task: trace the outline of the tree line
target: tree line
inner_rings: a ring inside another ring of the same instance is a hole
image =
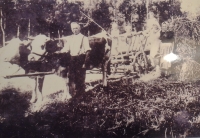
[[[101,29],[93,23],[89,21],[87,17],[82,14],[81,11],[90,17],[94,20],[107,31],[109,30],[111,22],[118,22],[120,25],[120,18],[123,18],[125,20],[121,20],[122,24],[126,24],[131,21],[131,17],[134,13],[139,15],[139,23],[143,23],[145,21],[146,15],[147,10],[144,2],[140,3],[140,4],[125,0],[118,7],[105,1],[96,4],[92,10],[90,7],[85,8],[83,3],[79,2],[75,3],[69,2],[65,0],[59,3],[54,0],[0,0],[0,9],[2,14],[0,16],[1,22],[0,43],[1,46],[3,42],[3,37],[5,37],[5,41],[8,41],[14,37],[19,37],[20,39],[24,39],[30,36],[34,36],[38,34],[45,34],[52,37],[56,37],[71,34],[70,23],[77,20],[81,24],[83,28],[82,32],[86,35],[91,35],[99,32]],[[170,2],[158,2],[150,4],[148,8],[159,16],[160,21],[166,20],[176,13],[180,14],[180,9],[179,5],[170,6]],[[88,29],[90,30],[90,34],[88,34]],[[173,13],[169,13],[169,11],[173,11]],[[122,17],[118,16],[122,13]]]

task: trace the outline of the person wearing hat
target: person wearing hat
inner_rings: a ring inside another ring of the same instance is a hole
[[[71,29],[73,33],[72,35],[66,37],[65,44],[64,42],[64,47],[61,51],[61,53],[68,52],[70,53],[71,58],[69,68],[69,86],[70,92],[72,96],[78,96],[85,91],[85,85],[86,69],[85,65],[86,61],[88,58],[89,52],[91,49],[89,43],[88,37],[85,36],[80,33],[80,25],[76,22],[72,22],[71,25]]]

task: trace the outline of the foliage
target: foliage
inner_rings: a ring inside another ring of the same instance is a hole
[[[20,38],[24,39],[25,38],[27,37],[28,27],[29,21],[30,19],[31,29],[31,35],[36,35],[40,33],[48,35],[49,32],[54,37],[57,35],[59,28],[60,30],[64,28],[69,24],[69,20],[73,22],[72,13],[78,14],[75,16],[79,17],[80,13],[78,13],[79,9],[79,6],[75,4],[71,3],[65,2],[58,4],[53,1],[35,1],[37,0],[24,1],[16,0],[16,3],[9,1],[5,0],[1,2],[4,4],[3,8],[4,20],[4,24],[7,26],[5,30],[6,32],[6,40],[10,40],[14,35],[16,37],[18,25],[20,28]]]
[[[69,23],[73,21],[77,21],[83,23],[87,23],[89,20],[80,14],[80,10],[90,16],[91,12],[95,13],[99,11],[99,17],[98,14],[93,16],[93,19],[99,24],[106,30],[109,30],[111,21],[115,18],[110,12],[109,9],[115,8],[117,14],[115,16],[117,16],[118,12],[126,16],[126,21],[130,22],[130,18],[133,13],[139,14],[140,22],[144,22],[146,17],[146,9],[144,1],[128,1],[124,0],[115,2],[114,0],[110,1],[107,1],[100,3],[100,10],[95,7],[91,8],[91,4],[84,2],[86,4],[82,6],[82,3],[71,3],[67,1],[63,1],[57,2],[53,0],[52,1],[42,0],[31,0],[27,1],[23,0],[17,0],[13,1],[9,0],[0,0],[3,10],[4,18],[4,22],[6,37],[6,41],[11,39],[16,36],[18,27],[20,32],[20,39],[26,39],[28,32],[29,19],[31,26],[30,30],[31,30],[30,34],[34,36],[40,33],[48,35],[49,33],[53,37],[58,37],[58,29],[61,35],[67,35],[71,34]],[[176,3],[170,6],[170,3],[162,2],[157,2],[150,5],[149,10],[155,10],[155,8],[161,17],[168,17],[169,16],[164,15],[164,9],[168,11],[170,16],[178,14],[180,10],[180,3]],[[91,28],[96,28],[99,33],[99,28],[93,24],[90,24],[89,30],[94,33],[97,33]],[[173,14],[169,12],[173,10]],[[98,2],[92,2],[96,4]],[[159,20],[163,20],[162,18]]]
[[[108,7],[109,9],[109,5],[105,3],[101,3],[96,5],[97,6],[95,10],[93,11],[92,15],[92,19],[107,31],[110,27],[111,22],[109,10]],[[100,28],[96,25],[93,23],[91,23],[88,29],[90,30],[91,34],[92,35],[96,34],[100,32],[101,32],[101,28]]]
[[[146,17],[146,10],[145,3],[141,2],[139,5],[136,1],[135,3],[131,1],[127,1],[125,0],[119,7],[119,11],[123,14],[125,15],[126,21],[127,22],[131,22],[131,16],[134,14],[138,14],[140,18],[140,22],[144,22],[144,18]]]

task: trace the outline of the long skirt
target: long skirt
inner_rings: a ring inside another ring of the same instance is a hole
[[[161,68],[167,69],[171,67],[171,63],[165,60],[164,61],[164,56],[166,56],[166,55],[171,53],[173,49],[173,45],[174,47],[173,43],[161,43],[160,51],[161,55],[162,55],[160,64]]]

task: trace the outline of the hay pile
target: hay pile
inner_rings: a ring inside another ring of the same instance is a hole
[[[188,18],[183,17],[179,18],[176,18],[174,21],[175,42],[174,52],[179,56],[181,60],[180,65],[179,65],[175,68],[180,68],[176,71],[181,71],[176,73],[179,74],[178,79],[182,81],[195,81],[200,79],[199,72],[200,74],[199,67],[200,69],[199,61],[199,57],[198,53],[200,48],[199,46],[200,46],[200,22],[196,20],[192,20]]]
[[[193,60],[186,60],[182,65],[182,66],[180,74],[180,81],[189,81],[187,82],[193,81],[200,80],[200,64]]]
[[[176,42],[184,42],[184,44],[188,44],[191,48],[195,48],[195,46],[200,44],[200,36],[199,38],[200,30],[200,22],[196,20],[191,20],[187,18],[176,18],[174,21],[174,26],[175,36]]]

